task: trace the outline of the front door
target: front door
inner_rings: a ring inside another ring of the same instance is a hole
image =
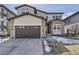
[[[53,33],[52,34],[56,35],[60,35],[61,33],[61,24],[53,24]]]

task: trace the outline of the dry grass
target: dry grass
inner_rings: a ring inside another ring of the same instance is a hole
[[[65,48],[63,43],[61,42],[56,41],[58,40],[47,40],[48,44],[52,49],[50,53],[48,54],[52,54],[57,55],[61,53],[68,52],[69,50]]]
[[[79,45],[76,44],[70,45],[63,44],[62,42],[59,42],[53,39],[52,41],[52,39],[48,39],[47,41],[49,44],[49,45],[52,49],[51,53],[48,54],[62,55],[79,55]]]
[[[61,54],[65,55],[79,55],[79,45],[65,45],[65,47],[71,52],[65,52]]]

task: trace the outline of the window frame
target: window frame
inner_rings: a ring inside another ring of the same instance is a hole
[[[63,17],[59,16],[59,20],[60,19]]]
[[[53,19],[57,18],[55,17],[57,16],[53,16]]]
[[[53,24],[53,29],[56,30],[61,30],[61,25],[62,24]],[[59,27],[60,29],[58,29]]]

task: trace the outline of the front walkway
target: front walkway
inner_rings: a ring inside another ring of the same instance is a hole
[[[3,55],[42,55],[43,54],[42,43],[41,39],[15,39],[13,40],[14,39],[10,40],[0,43],[0,54]]]

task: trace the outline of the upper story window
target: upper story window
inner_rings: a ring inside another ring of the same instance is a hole
[[[4,10],[2,7],[1,11],[0,16],[1,14],[1,18],[3,18],[3,14]]]
[[[61,16],[53,16],[53,19],[61,19]]]
[[[48,16],[46,16],[46,19],[48,19]]]
[[[53,19],[55,19],[55,16],[53,16]]]
[[[56,19],[59,19],[58,15],[57,17],[56,15]]]
[[[29,11],[29,9],[27,8],[23,8],[22,10],[22,14],[30,12]]]
[[[22,14],[26,13],[25,12],[25,8],[22,8]]]
[[[6,26],[7,26],[7,22],[4,22],[3,25]]]
[[[0,17],[6,19],[7,19],[8,15],[7,16],[7,11],[2,8],[1,10],[0,8]]]
[[[34,8],[34,13],[37,14],[37,10],[35,9]]]
[[[68,19],[67,22],[70,23],[70,19]]]
[[[29,9],[27,7],[26,9],[26,13],[29,13]]]
[[[61,16],[59,16],[59,19],[61,19]]]

